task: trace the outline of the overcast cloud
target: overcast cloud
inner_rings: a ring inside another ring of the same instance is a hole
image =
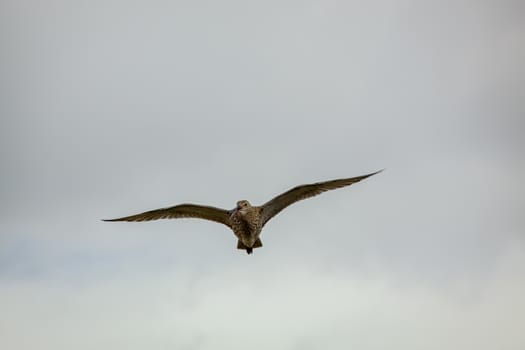
[[[525,185],[525,7],[523,1],[156,1],[4,0],[0,6],[1,51],[0,66],[0,214],[0,348],[5,349],[372,349],[496,349],[521,350],[525,343]],[[297,184],[360,175],[383,168],[387,170],[356,185],[295,204],[269,223],[262,234],[263,247],[250,256],[237,249],[235,236],[223,226],[197,219],[142,223],[104,223],[99,220],[184,202],[193,202],[231,208],[241,198],[258,205]]]

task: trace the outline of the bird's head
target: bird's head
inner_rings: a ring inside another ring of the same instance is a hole
[[[242,210],[242,209],[251,207],[251,204],[246,200],[241,200],[237,202],[237,208],[238,210]]]

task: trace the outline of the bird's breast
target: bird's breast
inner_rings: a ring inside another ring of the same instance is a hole
[[[230,218],[233,230],[236,236],[258,235],[261,229],[259,211],[255,208],[249,208],[249,210],[236,210],[231,214]]]

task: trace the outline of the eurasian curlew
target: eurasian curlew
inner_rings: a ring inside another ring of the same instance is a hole
[[[315,196],[323,192],[351,185],[380,172],[380,171],[369,174],[350,178],[340,179],[297,186],[279,195],[260,206],[253,206],[246,200],[239,200],[233,210],[227,210],[215,207],[192,204],[184,204],[148,211],[138,214],[115,219],[103,220],[104,221],[148,221],[160,219],[191,218],[197,218],[209,220],[223,224],[229,227],[238,239],[237,249],[243,249],[250,255],[254,248],[262,247],[262,243],[259,237],[264,226],[268,221],[288,206],[298,201]]]

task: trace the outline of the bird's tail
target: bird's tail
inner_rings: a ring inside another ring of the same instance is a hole
[[[238,240],[237,247],[237,249],[246,250],[248,254],[251,254],[253,249],[254,248],[258,248],[264,246],[259,238],[253,243],[255,244],[251,247],[247,247],[247,246],[243,244],[241,240]]]

